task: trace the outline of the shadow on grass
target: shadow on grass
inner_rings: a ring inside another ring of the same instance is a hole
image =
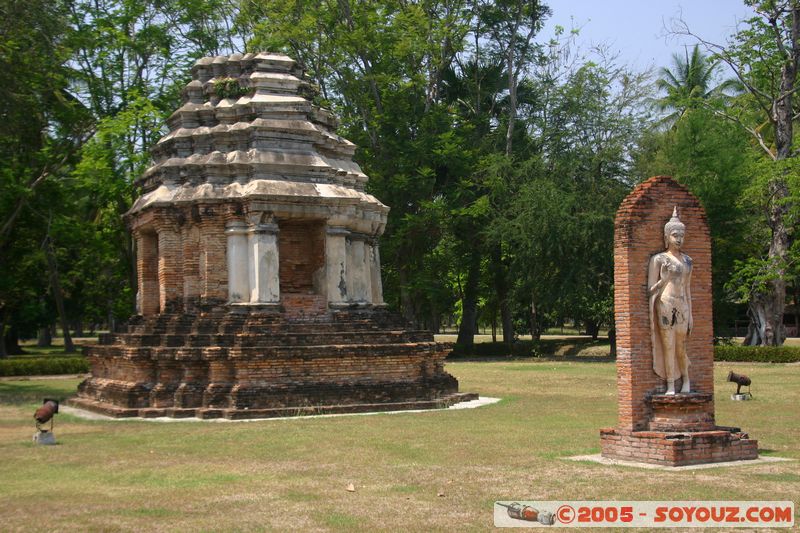
[[[40,404],[45,397],[62,401],[69,397],[74,395],[76,391],[74,381],[67,382],[58,380],[35,380],[33,381],[0,381],[0,404],[17,406],[28,404]]]
[[[448,359],[452,360],[491,361],[502,359],[516,358],[542,360],[575,361],[600,362],[613,361],[610,355],[610,346],[608,340],[594,340],[589,337],[573,337],[575,338],[543,339],[536,341],[520,340],[510,345],[500,342],[475,343],[471,346],[455,345]]]
[[[75,344],[75,351],[70,353],[65,352],[63,346],[38,347],[33,345],[22,345],[23,353],[15,355],[11,355],[3,360],[31,359],[53,357],[83,357],[84,344]]]

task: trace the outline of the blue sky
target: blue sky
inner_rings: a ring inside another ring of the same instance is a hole
[[[556,24],[563,26],[568,30],[572,27],[581,28],[577,42],[585,48],[602,42],[620,53],[619,60],[640,71],[651,66],[658,68],[671,65],[672,53],[683,53],[684,47],[695,43],[691,39],[666,36],[665,26],[669,28],[671,19],[681,15],[693,32],[710,41],[724,43],[726,36],[733,33],[737,22],[752,16],[753,11],[738,0],[544,0],[554,12],[539,38],[539,42],[552,36]]]

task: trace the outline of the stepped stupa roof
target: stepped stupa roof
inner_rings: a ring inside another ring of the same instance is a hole
[[[352,159],[356,146],[335,132],[336,120],[332,113],[312,102],[317,89],[294,60],[282,54],[265,53],[200,58],[192,69],[192,79],[182,91],[182,105],[166,120],[170,130],[152,149],[153,164],[136,182],[144,191],[129,212],[129,217],[152,206],[249,199],[278,203],[310,201],[333,205],[358,204],[360,212],[368,211],[384,221],[389,208],[363,190],[368,177]]]

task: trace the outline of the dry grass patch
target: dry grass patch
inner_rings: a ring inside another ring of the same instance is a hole
[[[56,422],[57,447],[34,447],[32,412],[43,397],[64,397],[73,393],[78,380],[0,381],[0,516],[3,531],[290,531],[484,531],[492,526],[492,502],[497,499],[700,500],[761,500],[793,499],[800,509],[798,463],[791,462],[673,473],[568,461],[563,457],[599,452],[599,428],[616,423],[615,367],[611,363],[506,362],[449,364],[447,369],[460,379],[461,389],[504,398],[502,402],[481,409],[237,423],[175,423],[86,421],[60,413]],[[800,365],[723,364],[716,367],[718,423],[741,426],[759,441],[764,453],[800,459]],[[754,402],[729,402],[731,386],[723,380],[730,368],[753,377]]]

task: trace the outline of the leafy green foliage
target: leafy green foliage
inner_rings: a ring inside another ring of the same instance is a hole
[[[148,165],[148,148],[164,133],[164,119],[179,105],[180,91],[195,58],[247,49],[285,52],[298,59],[313,79],[302,95],[330,107],[341,119],[340,133],[360,146],[355,158],[370,178],[367,190],[392,208],[381,249],[386,300],[416,324],[438,330],[441,321],[498,326],[498,318],[506,332],[537,331],[571,317],[588,330],[611,325],[613,296],[612,221],[618,204],[634,183],[653,174],[672,174],[699,196],[708,213],[713,238],[715,312],[723,323],[732,319],[761,277],[796,276],[796,248],[779,262],[762,259],[770,228],[758,222],[769,202],[767,184],[783,178],[793,191],[800,172],[789,163],[772,167],[759,162],[748,136],[769,148],[775,143],[773,126],[764,122],[764,106],[749,88],[775,95],[781,49],[768,20],[753,18],[735,35],[728,55],[705,56],[696,48],[679,57],[656,81],[607,59],[614,54],[583,55],[561,28],[545,47],[537,35],[551,9],[541,2],[436,0],[428,2],[312,2],[308,0],[196,1],[77,0],[73,2],[35,2],[28,11],[13,4],[2,22],[0,87],[3,91],[0,148],[9,156],[0,161],[0,251],[0,297],[3,325],[27,336],[56,320],[56,292],[60,293],[68,319],[110,323],[131,311],[135,287],[132,243],[121,220],[137,193],[132,183]],[[743,87],[716,78],[718,62],[734,60],[749,67],[741,72]],[[238,98],[253,91],[230,78],[215,80],[213,91],[221,98]],[[678,119],[667,131],[650,115],[649,100]],[[792,213],[788,226],[795,226],[797,200],[792,192],[782,204]],[[785,46],[784,19],[776,22]],[[52,264],[61,288],[53,291]]]
[[[633,75],[611,63],[597,64],[587,62],[575,71],[568,71],[559,77],[544,69],[534,88],[546,97],[529,116],[530,127],[539,133],[539,154],[515,166],[517,190],[500,217],[493,224],[494,234],[508,242],[508,248],[513,251],[513,270],[517,277],[514,290],[518,304],[533,301],[541,328],[570,316],[595,327],[612,323],[613,277],[612,241],[614,212],[628,189],[624,180],[630,173],[630,154],[643,123],[639,109],[646,94],[634,89]],[[630,86],[614,87],[614,80],[628,77]]]
[[[800,347],[794,346],[745,346],[734,345],[730,346],[714,346],[714,361],[737,362],[787,363],[800,362]]]
[[[239,39],[232,28],[233,4],[227,0],[147,2],[120,0],[35,2],[23,6],[15,2],[4,6],[0,44],[0,85],[3,91],[0,147],[4,156],[0,162],[0,326],[0,333],[9,328],[24,336],[35,334],[36,328],[54,323],[57,300],[63,303],[62,328],[81,321],[102,322],[112,327],[117,317],[130,315],[135,287],[132,270],[132,244],[121,219],[136,195],[132,184],[149,163],[148,147],[164,133],[164,119],[177,107],[188,68],[198,56],[219,53]]]
[[[731,282],[737,263],[753,253],[758,254],[763,240],[762,227],[753,221],[759,212],[743,203],[743,198],[753,182],[752,164],[755,157],[747,134],[735,124],[728,121],[720,120],[712,106],[723,105],[712,96],[706,100],[704,106],[685,109],[681,118],[668,131],[657,127],[645,135],[636,157],[636,172],[644,178],[653,175],[671,175],[699,198],[706,211],[712,238],[714,312],[717,325],[729,324],[736,316],[738,308],[731,299]]]
[[[221,98],[228,98],[237,99],[250,93],[250,89],[241,85],[237,79],[231,78],[218,78],[214,80],[214,93]]]
[[[674,124],[683,117],[688,110],[697,109],[703,106],[707,100],[725,98],[726,92],[736,92],[742,90],[741,84],[736,79],[727,79],[715,85],[715,76],[719,69],[720,60],[704,55],[697,44],[693,48],[690,56],[687,48],[684,57],[678,54],[673,54],[673,68],[662,67],[659,71],[659,77],[656,81],[655,87],[664,94],[660,99],[656,100],[656,104],[659,109],[672,111],[662,120],[667,124]]]
[[[63,185],[64,169],[73,162],[77,151],[91,129],[89,111],[68,92],[74,73],[65,65],[71,53],[65,44],[71,28],[64,22],[65,8],[64,3],[35,1],[27,5],[13,3],[4,5],[0,25],[0,114],[0,153],[4,154],[0,159],[0,294],[0,338],[5,337],[7,326],[20,336],[46,322],[52,308],[43,301],[49,284],[48,267],[44,262],[43,245],[49,225],[50,214],[41,208],[43,198],[48,197],[52,202],[52,190]],[[5,355],[5,343],[0,339],[0,356]]]
[[[469,347],[455,346],[453,351],[447,358],[457,360],[463,358],[538,357],[553,357],[570,356],[591,358],[596,357],[605,357],[609,355],[610,348],[607,340],[594,341],[588,338],[575,338],[567,340],[559,339],[541,339],[536,341],[524,340],[518,340],[511,346],[505,343],[497,342],[484,342],[476,343]]]
[[[748,303],[754,295],[766,292],[768,288],[768,284],[778,278],[785,266],[765,258],[751,258],[741,261],[734,262],[735,270],[726,287],[737,303]]]
[[[22,376],[55,375],[72,374],[85,373],[89,371],[89,364],[85,357],[81,356],[72,356],[70,357],[18,357],[2,360],[0,360],[0,376]]]

